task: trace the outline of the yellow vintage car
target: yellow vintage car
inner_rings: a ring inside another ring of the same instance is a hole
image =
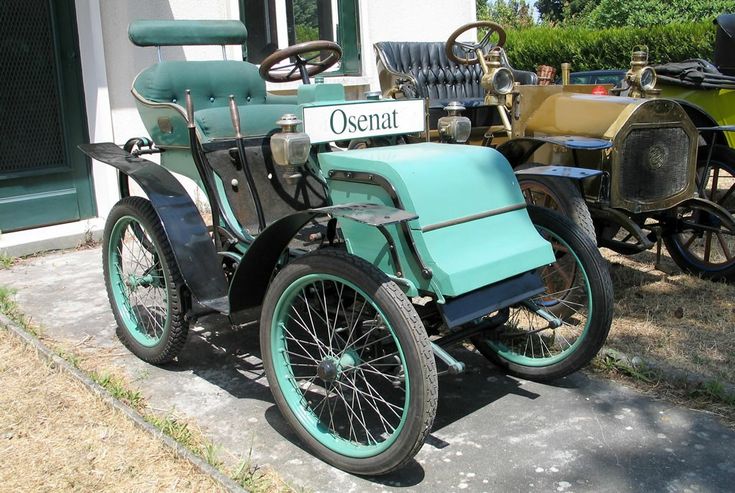
[[[447,142],[469,143],[492,147],[504,154],[516,171],[528,202],[564,211],[606,247],[628,255],[663,244],[681,269],[714,280],[735,280],[735,219],[726,209],[709,200],[696,183],[697,153],[700,140],[699,132],[680,104],[665,98],[640,98],[655,89],[656,76],[643,60],[636,60],[628,76],[636,98],[592,94],[593,85],[538,85],[536,74],[512,69],[504,52],[505,30],[495,22],[481,21],[460,26],[445,42],[379,42],[375,46],[381,84],[385,97],[424,98],[432,130],[431,138]],[[483,33],[479,42],[459,41],[468,30]]]

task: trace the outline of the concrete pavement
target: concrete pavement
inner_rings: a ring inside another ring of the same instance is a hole
[[[478,355],[461,348],[454,353],[467,363],[468,372],[460,376],[440,378],[440,402],[434,428],[426,444],[408,467],[384,478],[361,478],[339,471],[317,460],[303,449],[286,425],[273,402],[261,364],[256,323],[233,328],[221,316],[203,318],[193,330],[178,362],[164,367],[149,366],[128,353],[114,336],[115,323],[106,298],[102,276],[100,248],[53,254],[23,261],[9,270],[0,270],[0,285],[17,289],[16,299],[22,311],[44,327],[47,338],[78,345],[86,354],[111,361],[139,386],[151,408],[162,413],[169,412],[197,424],[208,438],[220,446],[222,459],[234,462],[252,455],[253,463],[272,466],[288,483],[314,491],[558,491],[562,492],[601,491],[694,491],[699,492],[732,491],[735,474],[735,433],[709,415],[657,401],[616,383],[578,373],[551,386],[522,381],[502,375]]]

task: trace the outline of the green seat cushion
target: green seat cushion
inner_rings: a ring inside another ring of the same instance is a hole
[[[244,136],[259,136],[266,135],[275,129],[279,128],[275,123],[284,113],[296,113],[297,109],[296,105],[288,104],[252,104],[238,106],[241,120],[241,131]],[[195,121],[203,136],[208,140],[231,137],[235,134],[228,107],[202,109],[195,112]]]
[[[218,60],[220,61],[167,61],[156,64],[140,73],[134,82],[133,89],[146,101],[156,103],[172,103],[185,108],[186,89],[190,90],[194,107],[196,122],[206,139],[229,137],[233,136],[234,132],[229,112],[229,96],[233,95],[240,109],[243,135],[251,136],[268,134],[272,130],[278,128],[275,122],[285,113],[297,113],[296,96],[277,96],[266,93],[265,82],[260,76],[256,65],[240,61]],[[144,116],[144,122],[149,129],[157,126],[157,121],[146,121]],[[156,118],[155,111],[150,117]]]

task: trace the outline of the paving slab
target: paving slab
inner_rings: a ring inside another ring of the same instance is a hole
[[[260,359],[256,322],[233,328],[224,317],[212,316],[199,320],[177,362],[161,367],[150,366],[127,352],[115,337],[115,322],[107,301],[102,275],[100,248],[56,254],[25,260],[7,270],[0,270],[0,285],[17,289],[16,299],[22,311],[44,327],[48,338],[79,345],[88,352],[107,358],[138,385],[152,409],[172,413],[198,425],[206,436],[220,447],[221,457],[232,462],[252,456],[253,463],[274,468],[288,483],[313,491],[537,491],[583,492],[693,491],[700,492],[732,491],[735,474],[735,434],[708,413],[694,411],[651,398],[622,385],[580,372],[553,385],[543,385],[504,376],[477,354],[460,347],[453,353],[467,363],[467,373],[452,377],[441,377],[438,413],[432,433],[414,461],[401,471],[379,478],[359,477],[342,472],[314,458],[303,448],[283,420],[271,396]]]

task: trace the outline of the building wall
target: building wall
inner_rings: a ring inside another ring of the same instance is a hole
[[[101,0],[76,0],[83,73],[91,142],[112,141],[121,145],[132,137],[146,135],[146,130],[138,115],[130,90],[132,82],[139,72],[157,61],[156,49],[152,47],[143,48],[132,45],[127,36],[128,23],[137,19],[239,19],[239,5],[237,0],[131,0],[122,1]],[[362,47],[362,76],[337,78],[329,81],[345,83],[350,98],[362,97],[364,90],[379,90],[372,43],[383,40],[445,40],[457,26],[475,20],[475,0],[416,0],[405,2],[395,2],[388,0],[360,0],[360,32]],[[114,169],[95,162],[93,168],[99,216],[105,217],[118,198]],[[217,59],[222,57],[220,47],[163,47],[162,58],[169,60]],[[278,92],[293,92],[299,83],[269,84],[267,89]],[[285,25],[285,0],[278,0],[276,6],[279,27]],[[227,47],[228,59],[240,59],[242,55],[240,46]],[[279,29],[279,48],[287,46],[286,29]],[[190,184],[189,189],[192,195],[198,195]]]

